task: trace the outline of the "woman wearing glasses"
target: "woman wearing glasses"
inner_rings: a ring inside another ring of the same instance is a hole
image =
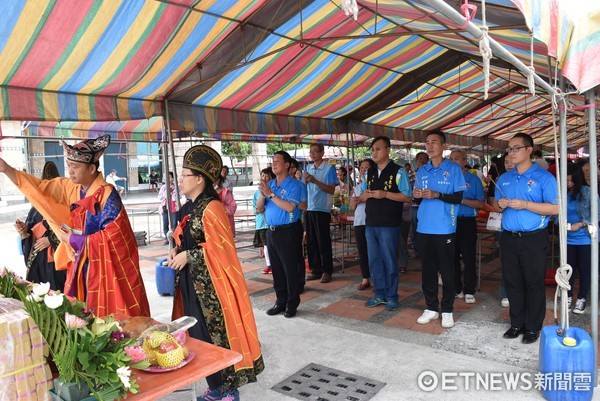
[[[196,317],[199,322],[189,330],[191,337],[239,352],[243,357],[241,362],[207,377],[209,387],[198,400],[221,400],[232,401],[239,400],[238,386],[256,381],[256,377],[264,368],[252,307],[236,251],[233,236],[228,222],[226,210],[212,184],[218,179],[222,164],[220,156],[210,147],[199,145],[191,148],[184,155],[182,173],[179,177],[181,192],[191,200],[178,211],[179,224],[174,233],[174,240],[177,245],[169,254],[168,264],[177,271],[173,312],[173,318],[187,315]]]

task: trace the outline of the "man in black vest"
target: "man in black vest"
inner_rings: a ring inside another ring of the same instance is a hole
[[[375,296],[366,303],[367,308],[385,304],[386,310],[393,311],[398,309],[398,278],[397,255],[403,208],[402,202],[410,202],[412,197],[408,175],[404,169],[389,159],[389,154],[391,145],[389,138],[381,136],[374,139],[371,147],[372,157],[377,166],[368,170],[364,191],[359,198],[359,202],[366,202],[366,235],[370,269],[375,288]]]

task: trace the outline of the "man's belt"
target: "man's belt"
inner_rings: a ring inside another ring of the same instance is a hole
[[[268,230],[272,231],[276,231],[288,229],[293,227],[299,222],[295,222],[293,223],[281,225],[272,226],[268,226]]]
[[[546,231],[545,227],[544,229],[540,229],[533,231],[518,232],[508,231],[506,230],[502,232],[512,236],[513,237],[520,238],[535,235],[540,233],[544,231]]]

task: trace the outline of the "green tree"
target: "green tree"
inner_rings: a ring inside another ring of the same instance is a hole
[[[240,142],[236,141],[234,142],[222,142],[222,154],[238,161],[244,160],[246,156],[252,156],[252,150],[251,143],[247,142]]]
[[[283,150],[289,153],[294,150],[296,149],[305,148],[309,148],[310,144],[293,144],[278,142],[274,142],[276,143],[267,143],[267,153],[268,155],[272,155],[276,152],[282,150]]]

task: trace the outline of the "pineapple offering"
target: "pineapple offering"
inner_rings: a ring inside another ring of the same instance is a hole
[[[148,333],[142,344],[142,348],[150,365],[157,365],[162,368],[173,368],[178,366],[189,356],[189,349],[184,345],[180,344],[174,336],[168,333],[159,331],[153,331]]]
[[[153,372],[158,372],[162,370],[170,370],[175,369],[184,365],[191,360],[194,355],[190,355],[188,347],[184,345],[186,341],[186,330],[196,323],[196,319],[191,317],[184,317],[168,324],[157,324],[152,319],[139,317],[132,317],[122,323],[134,334],[138,341],[134,347],[126,348],[126,352],[134,361],[139,360],[144,360],[150,365],[146,370]]]

